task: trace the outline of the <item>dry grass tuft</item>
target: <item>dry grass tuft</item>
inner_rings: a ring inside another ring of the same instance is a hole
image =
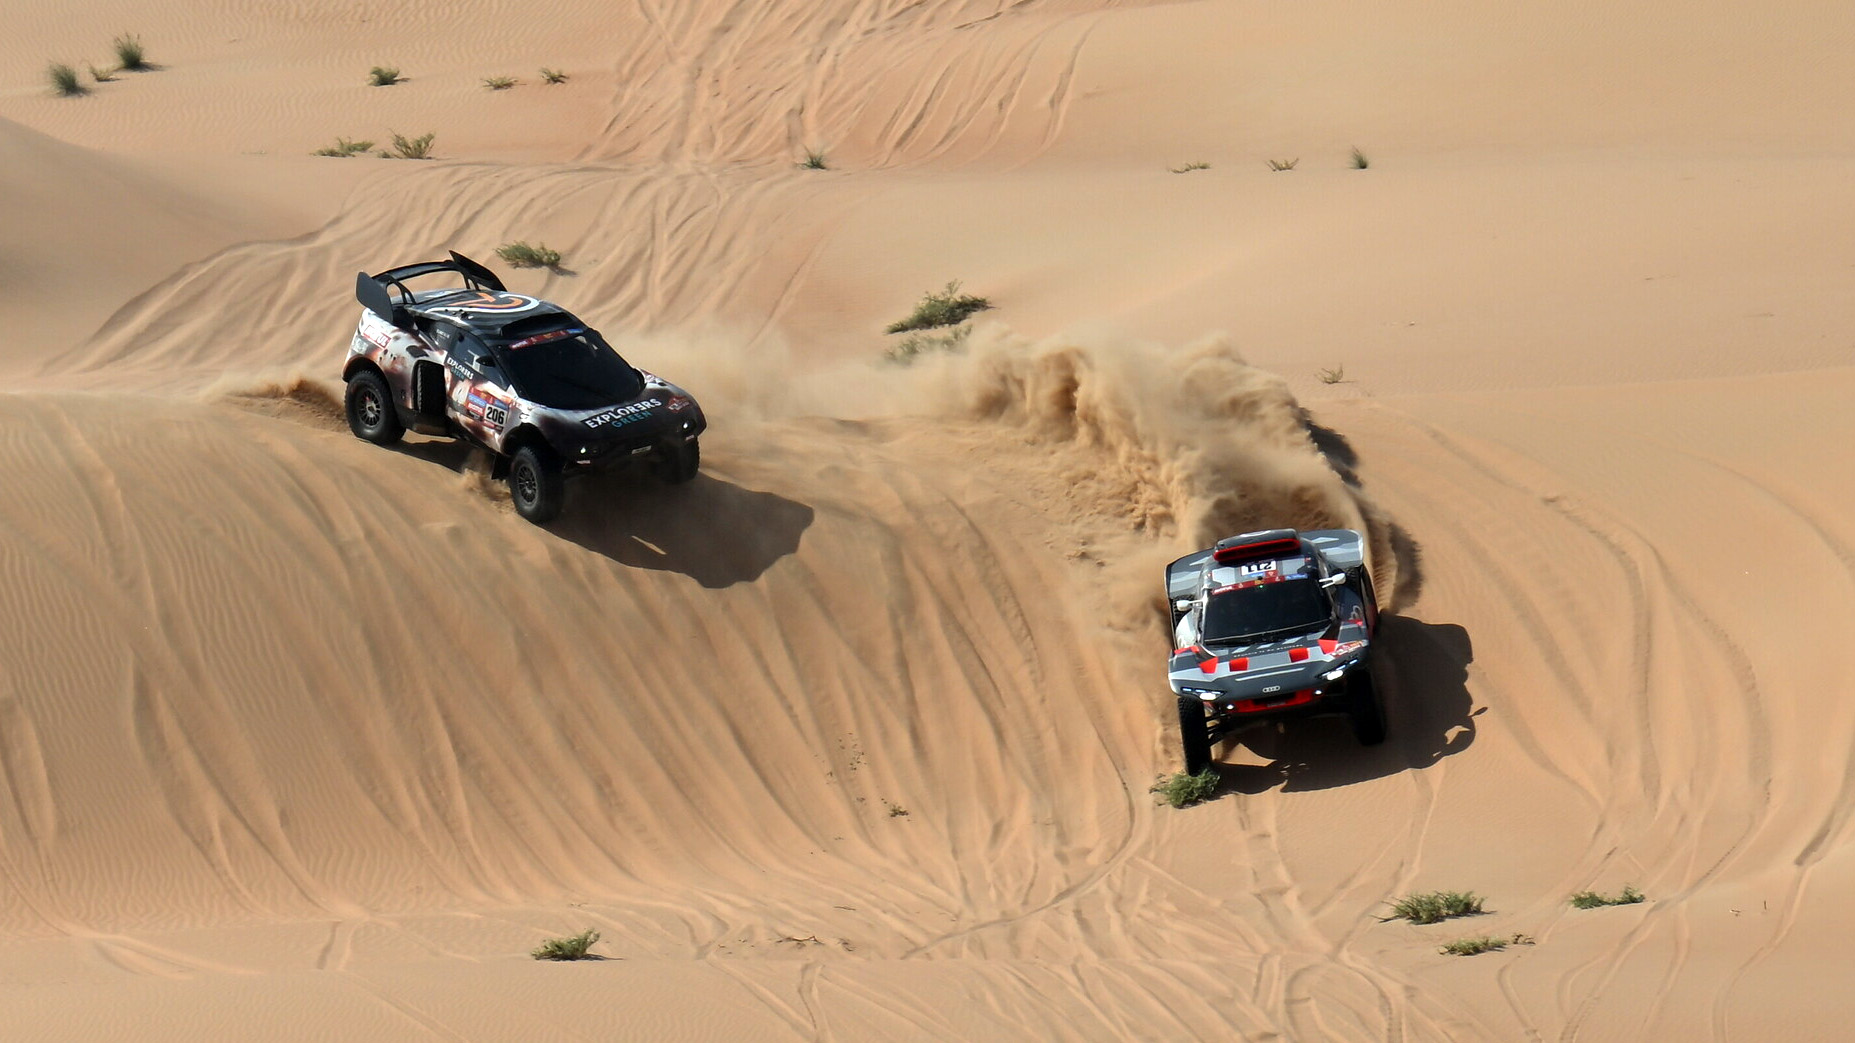
[[[565,961],[587,959],[590,946],[598,941],[600,934],[595,930],[590,928],[577,935],[547,940],[531,952],[531,956],[537,960]]]
[[[517,241],[499,246],[496,251],[499,258],[515,267],[522,268],[546,268],[551,270],[558,269],[562,257],[558,251],[547,248],[544,244],[532,245],[524,241]]]

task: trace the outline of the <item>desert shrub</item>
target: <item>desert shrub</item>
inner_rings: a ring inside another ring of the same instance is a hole
[[[394,158],[415,159],[431,159],[431,149],[436,133],[430,132],[415,138],[409,138],[394,131],[392,138]]]
[[[381,66],[374,66],[369,73],[369,80],[372,86],[389,86],[400,82],[400,71],[397,67]]]
[[[87,93],[87,89],[83,86],[75,69],[67,64],[53,63],[48,66],[48,75],[55,92],[61,96],[77,96]]]
[[[1637,904],[1644,901],[1644,895],[1632,885],[1626,885],[1616,897],[1608,897],[1597,892],[1588,890],[1575,893],[1569,898],[1569,904],[1578,909],[1587,909],[1611,906]]]
[[[519,82],[516,78],[507,76],[495,76],[484,78],[482,82],[489,90],[503,90],[511,88]]]
[[[1353,168],[1362,170],[1368,168],[1370,164],[1369,158],[1358,148],[1354,147],[1351,151],[1351,164]]]
[[[149,68],[144,49],[139,37],[125,32],[113,40],[113,47],[121,70],[140,71]]]
[[[826,155],[822,149],[807,149],[805,159],[800,165],[806,169],[821,170],[827,170]]]
[[[1483,910],[1483,899],[1471,892],[1452,892],[1439,891],[1408,896],[1392,903],[1392,919],[1405,919],[1414,924],[1429,924],[1452,918],[1480,914]]]
[[[370,141],[354,141],[339,137],[335,146],[318,149],[314,154],[318,156],[345,158],[364,153],[373,148],[374,143]]]
[[[992,307],[986,298],[960,294],[958,281],[951,281],[943,290],[927,292],[910,315],[888,326],[884,332],[894,333],[956,325],[975,313]]]
[[[559,70],[544,67],[540,69],[540,74],[546,84],[556,84],[563,83],[569,78],[567,74]]]
[[[1211,165],[1207,162],[1200,161],[1187,163],[1181,166],[1169,168],[1172,173],[1179,174],[1195,171],[1209,169]]]
[[[562,257],[558,251],[548,248],[544,244],[532,245],[524,241],[517,241],[499,246],[496,251],[499,258],[515,267],[522,268],[540,268],[557,269]]]
[[[956,353],[962,350],[972,331],[971,327],[963,325],[934,332],[914,332],[885,350],[884,356],[888,361],[903,365],[910,364],[920,356],[939,353]]]
[[[1504,949],[1509,945],[1530,945],[1535,943],[1531,937],[1521,933],[1516,933],[1504,938],[1489,936],[1480,936],[1458,939],[1439,947],[1439,953],[1448,955],[1467,956]]]
[[[1160,793],[1172,808],[1181,808],[1207,800],[1214,796],[1220,783],[1220,778],[1214,767],[1208,767],[1196,774],[1176,773],[1164,779],[1153,787],[1153,792]]]
[[[1266,161],[1270,169],[1277,172],[1292,171],[1299,162],[1298,158],[1286,160],[1279,160],[1271,159]]]
[[[580,934],[559,938],[549,939],[530,952],[535,960],[549,960],[562,961],[586,959],[591,945],[597,942],[600,936],[597,931],[590,928]]]
[[[1318,376],[1323,384],[1333,384],[1344,382],[1344,365],[1330,369],[1323,368],[1318,371]]]
[[[100,69],[93,64],[88,64],[87,69],[93,80],[98,83],[113,82],[115,77],[112,71],[104,69]]]

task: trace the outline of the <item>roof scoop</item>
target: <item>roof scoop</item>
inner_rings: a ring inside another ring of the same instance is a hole
[[[1220,565],[1230,565],[1303,553],[1296,531],[1292,529],[1277,529],[1242,534],[1219,541],[1213,548],[1213,560]]]

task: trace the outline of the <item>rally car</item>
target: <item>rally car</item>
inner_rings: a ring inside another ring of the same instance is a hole
[[[494,454],[493,477],[507,478],[516,510],[527,520],[542,524],[557,516],[564,503],[564,477],[621,464],[648,463],[665,482],[692,480],[699,468],[699,437],[707,425],[701,408],[686,391],[628,363],[594,329],[553,303],[509,292],[490,269],[453,251],[449,260],[418,263],[357,276],[356,296],[363,308],[344,366],[346,416],[354,435],[382,446],[397,443],[407,431],[460,438]],[[409,290],[408,280],[449,273],[462,277],[465,286]]]
[[[1277,529],[1236,535],[1171,563],[1165,573],[1175,643],[1168,674],[1177,702],[1186,772],[1196,775],[1210,766],[1213,745],[1250,724],[1321,715],[1345,715],[1359,743],[1371,746],[1385,741],[1385,717],[1368,662],[1379,611],[1365,560],[1365,539],[1358,531]]]

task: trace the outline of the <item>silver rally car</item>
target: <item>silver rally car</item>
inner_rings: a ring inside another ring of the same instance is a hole
[[[1169,564],[1166,577],[1175,644],[1169,667],[1170,686],[1177,699],[1186,772],[1195,774],[1209,768],[1213,744],[1252,724],[1315,715],[1346,715],[1360,743],[1374,746],[1385,739],[1385,717],[1368,662],[1379,613],[1365,558],[1365,539],[1359,531],[1277,529],[1237,535]]]
[[[483,265],[452,251],[449,260],[418,263],[357,276],[356,297],[363,308],[343,369],[347,418],[354,435],[383,446],[397,443],[407,431],[457,437],[495,454],[494,477],[507,478],[517,512],[539,524],[556,518],[563,505],[565,476],[624,464],[647,463],[666,482],[687,482],[700,469],[699,437],[707,425],[701,408],[686,391],[628,363],[598,332],[555,304],[507,291],[498,277]],[[444,274],[460,275],[465,286],[410,290],[407,281]]]

